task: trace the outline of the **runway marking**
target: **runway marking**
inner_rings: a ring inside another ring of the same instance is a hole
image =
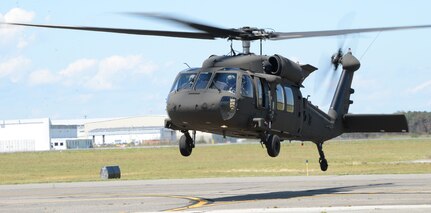
[[[94,201],[120,200],[138,199],[155,197],[168,198],[184,199],[192,202],[191,204],[186,206],[171,209],[163,210],[168,212],[177,211],[181,211],[189,209],[193,209],[211,205],[212,201],[203,198],[187,196],[173,195],[166,195],[144,194],[121,194],[128,197],[115,197],[119,194],[112,194],[108,195],[96,194],[85,195],[77,194],[72,195],[50,196],[37,198],[37,199],[21,201],[8,201],[4,202],[3,200],[0,204],[7,204],[12,205],[16,204],[33,203],[52,203],[71,202]]]
[[[203,201],[209,201],[209,203],[196,203],[189,206],[184,207],[175,209],[167,210],[168,211],[180,211],[197,208],[224,205],[231,205],[240,203],[255,202],[264,201],[257,199],[243,200],[221,201],[213,201],[210,199],[196,198]],[[301,198],[310,198],[312,199],[324,197],[347,196],[351,196],[361,194],[371,195],[388,194],[417,194],[421,192],[400,192],[396,191],[394,192],[369,192],[347,193],[343,192],[331,194],[309,195],[299,197]],[[365,207],[364,211],[368,207],[372,208],[373,206],[356,206],[360,209],[356,209],[355,206],[347,206],[349,207],[315,207],[305,208],[303,209],[324,208],[330,208],[331,211],[336,211],[359,210],[363,210],[360,208]],[[422,205],[390,205],[376,206],[376,208],[388,209],[392,209],[398,207],[407,209],[414,206],[421,209],[424,208],[431,208],[431,205]],[[269,200],[282,200],[286,198],[274,198]],[[299,208],[287,208],[287,210],[292,209],[297,209],[290,212],[296,212]],[[193,197],[181,197],[187,199]],[[262,208],[260,210],[256,212],[262,212]],[[312,212],[317,211],[315,210],[311,210]],[[285,212],[283,211],[275,211],[278,212]],[[181,198],[180,196],[175,198]],[[428,192],[424,194],[429,194]],[[247,210],[243,212],[248,212]],[[267,209],[264,210],[267,212]]]
[[[209,206],[208,204],[212,203],[211,201],[201,198],[197,197],[179,196],[168,196],[166,197],[175,198],[186,199],[192,201],[192,204],[183,207],[171,209],[166,210],[164,210],[168,212],[177,211],[181,211],[191,209],[199,208],[205,206]]]
[[[219,201],[215,201],[211,199],[183,195],[153,194],[128,193],[124,194],[100,194],[67,194],[55,196],[48,196],[35,198],[32,200],[24,200],[18,201],[14,200],[6,201],[0,201],[0,204],[11,204],[36,203],[53,203],[70,202],[114,200],[128,200],[133,199],[138,200],[147,197],[154,197],[171,198],[189,200],[191,204],[181,207],[163,210],[168,212],[177,211],[193,210],[193,209],[224,205],[231,205],[240,203],[264,201],[266,199],[235,200]],[[321,197],[344,196],[350,196],[360,194],[366,194],[370,195],[379,194],[429,194],[429,193],[409,191],[410,192],[396,190],[390,192],[386,191],[376,192],[358,192],[356,193],[342,192],[331,194],[325,194],[309,195],[299,196],[302,198],[309,198],[313,199]],[[410,206],[414,206],[421,209],[426,208],[431,208],[431,205],[407,205]],[[403,207],[401,206],[378,206],[375,208],[382,209],[380,208],[386,209],[398,207]],[[333,211],[343,211],[330,207],[321,207]],[[288,197],[286,198],[279,198],[267,199],[270,200],[274,200],[291,199]],[[344,208],[344,211],[351,210],[357,210],[349,206],[350,209],[345,209],[348,207],[338,207],[340,208]],[[296,208],[288,208],[284,210],[292,211]],[[319,208],[317,207],[311,207],[306,209]],[[303,210],[295,209],[301,211]]]
[[[191,206],[194,208],[200,207],[207,204],[212,202],[205,199],[196,197],[175,195],[147,194],[142,194],[136,193],[138,194],[90,194],[86,195],[80,194],[70,194],[54,196],[48,196],[33,198],[30,200],[4,200],[0,201],[0,204],[11,204],[46,203],[51,203],[72,202],[93,201],[116,200],[124,200],[148,198],[154,198],[158,197],[165,198],[169,198],[184,199],[192,201],[193,203]],[[121,195],[123,197],[117,197]]]

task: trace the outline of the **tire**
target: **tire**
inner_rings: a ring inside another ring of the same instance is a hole
[[[180,138],[179,143],[179,149],[182,156],[187,157],[191,155],[192,151],[192,147],[189,142],[188,144],[187,137],[184,135],[183,134]]]
[[[327,171],[328,167],[328,164],[326,159],[319,159],[319,161],[320,167],[322,171]]]
[[[268,139],[266,145],[268,155],[272,157],[277,157],[279,154],[281,145],[280,144],[280,138],[276,135],[271,135]]]

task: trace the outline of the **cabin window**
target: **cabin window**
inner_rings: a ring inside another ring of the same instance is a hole
[[[233,93],[237,92],[236,91],[236,87],[237,75],[236,73],[216,73],[215,77],[214,77],[210,87],[210,89],[216,89],[220,91],[227,91]]]
[[[283,88],[279,83],[276,88],[277,104],[276,106],[277,110],[284,110],[285,100],[284,96],[284,92]]]
[[[262,107],[264,106],[263,102],[264,98],[264,94],[261,80],[259,78],[255,78],[258,80],[256,80],[257,92],[257,105],[258,107]]]
[[[286,111],[289,112],[294,112],[294,98],[292,90],[290,87],[285,87],[284,90],[285,88],[286,100]]]
[[[245,97],[253,98],[253,85],[251,77],[248,75],[243,75],[242,78],[242,84],[241,91],[241,95]]]
[[[261,88],[261,93],[259,96],[259,100],[262,104],[261,106],[265,108],[270,108],[274,109],[274,107],[275,107],[273,103],[271,103],[271,94],[270,87],[266,81],[258,78],[258,80],[257,82],[260,88]]]
[[[182,73],[181,75],[180,73],[177,79],[174,83],[171,89],[171,92],[176,91],[178,91],[184,89],[188,89],[192,88],[196,74],[197,73]]]
[[[205,89],[207,86],[210,79],[212,75],[212,73],[210,72],[202,72],[198,77],[196,83],[195,89]]]

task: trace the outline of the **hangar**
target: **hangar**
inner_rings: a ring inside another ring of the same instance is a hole
[[[0,152],[11,152],[34,151],[41,151],[50,150],[50,130],[51,122],[49,118],[44,118],[42,119],[37,119],[15,120],[4,120],[0,122]]]
[[[11,120],[0,120],[0,153],[7,152],[41,151],[92,148],[96,146],[127,145],[147,145],[176,144],[177,140],[182,133],[174,131],[170,129],[164,128],[164,120],[168,117],[163,115],[157,116],[141,116],[118,118],[82,119],[58,120],[51,120],[50,118]],[[223,140],[208,133],[197,132],[197,143],[207,143],[222,142]]]
[[[8,120],[4,120],[0,121],[0,152],[14,152],[37,151],[46,151],[54,149],[79,148],[88,148],[92,147],[92,143],[91,139],[87,139],[85,138],[79,139],[78,136],[79,129],[83,126],[84,122],[80,120],[71,120],[67,121],[63,120],[53,121],[48,118],[42,118],[38,119],[30,119]],[[82,144],[87,144],[87,146],[82,146]]]
[[[84,127],[87,138],[91,138],[95,145],[124,144],[147,145],[149,144],[172,143],[177,140],[176,132],[172,130],[164,128],[164,121],[168,116],[136,116],[138,117],[121,118],[85,123]]]
[[[52,120],[48,118],[34,119],[6,120],[0,120],[0,152],[46,151],[51,150],[78,149],[87,148],[91,148],[95,145],[106,145],[125,144],[144,145],[149,144],[172,143],[177,140],[177,132],[164,128],[164,121],[168,116],[136,116],[138,117],[118,118],[82,119],[58,120]]]

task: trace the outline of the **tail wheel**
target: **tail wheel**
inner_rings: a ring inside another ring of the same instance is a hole
[[[280,151],[280,146],[281,148],[280,142],[280,138],[276,135],[270,135],[267,140],[265,145],[266,145],[268,155],[272,157],[277,157]]]
[[[182,156],[187,157],[191,155],[193,147],[192,146],[193,143],[190,141],[188,139],[185,135],[183,135],[180,137],[179,144],[179,149]]]

